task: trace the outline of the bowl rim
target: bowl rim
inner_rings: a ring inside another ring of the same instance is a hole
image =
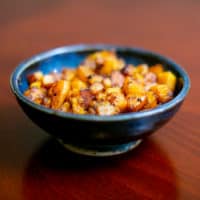
[[[10,84],[12,92],[23,102],[28,105],[37,110],[53,115],[64,118],[84,121],[97,122],[95,121],[102,122],[107,122],[124,121],[128,120],[141,118],[146,117],[150,117],[163,112],[171,109],[178,104],[183,101],[187,94],[190,88],[190,79],[187,73],[181,66],[170,59],[157,53],[141,48],[126,46],[117,45],[101,44],[76,44],[78,45],[63,46],[52,49],[38,54],[24,61],[16,67],[10,77]],[[101,50],[103,49],[115,49],[122,52],[125,51],[129,51],[136,52],[140,54],[152,56],[172,66],[180,74],[183,79],[184,84],[182,89],[177,95],[177,96],[168,102],[157,107],[153,109],[137,112],[129,113],[125,113],[117,115],[108,116],[88,115],[90,114],[82,115],[76,114],[59,111],[44,107],[44,106],[36,104],[25,97],[20,91],[18,85],[18,81],[22,72],[30,66],[35,63],[44,59],[46,59],[52,56],[58,55],[62,53],[78,52],[90,50]]]

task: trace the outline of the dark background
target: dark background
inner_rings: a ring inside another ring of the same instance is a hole
[[[200,47],[200,0],[170,0],[166,1],[158,0],[149,1],[141,0],[125,0],[121,1],[113,0],[90,1],[64,0],[0,0],[0,7],[0,135],[0,199],[5,200],[55,199],[82,200],[103,199],[107,200],[158,199],[200,199],[200,136],[199,75],[200,69],[199,65]],[[124,156],[115,159],[97,160],[83,159],[67,152],[56,142],[51,140],[47,134],[30,122],[20,109],[9,89],[9,78],[10,74],[18,63],[27,58],[42,51],[59,46],[78,43],[102,43],[117,44],[141,47],[158,52],[174,59],[186,69],[191,79],[192,87],[186,100],[180,111],[171,122],[157,132],[142,144],[139,148]]]

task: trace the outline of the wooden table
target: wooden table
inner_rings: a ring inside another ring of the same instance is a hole
[[[199,76],[200,68],[199,64],[200,32],[200,1],[182,0],[157,1],[105,0],[97,1],[47,0],[43,1],[37,0],[1,0],[0,7],[0,61],[1,65],[0,80],[0,200],[58,200],[62,199],[71,200],[122,200],[145,199],[165,199],[169,200],[180,199],[200,199],[200,107]],[[168,124],[158,131],[131,153],[114,159],[97,160],[85,159],[68,153],[55,141],[31,122],[21,111],[9,89],[9,77],[16,65],[24,59],[45,50],[62,45],[75,44],[78,43],[105,43],[138,46],[158,52],[172,58],[182,65],[189,73],[192,83],[192,88],[184,104],[179,112]]]

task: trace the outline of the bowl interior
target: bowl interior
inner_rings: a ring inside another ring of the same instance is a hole
[[[180,69],[178,68],[169,61],[161,56],[153,54],[153,53],[140,50],[136,49],[129,49],[109,47],[91,48],[75,48],[69,51],[67,47],[58,51],[54,50],[53,52],[50,51],[35,57],[29,64],[23,66],[18,74],[17,81],[18,79],[18,88],[20,93],[23,94],[26,89],[28,88],[27,75],[31,74],[36,71],[41,70],[45,75],[53,71],[57,72],[61,71],[64,67],[68,67],[73,68],[78,66],[84,59],[87,55],[93,52],[103,49],[114,49],[119,57],[125,60],[126,63],[136,65],[146,63],[150,65],[158,64],[162,64],[166,70],[172,70],[178,78],[178,82],[175,92],[175,96],[178,94],[182,87],[184,81],[179,79],[180,78],[183,78],[181,73]]]

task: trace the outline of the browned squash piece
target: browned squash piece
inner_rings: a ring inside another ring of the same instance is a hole
[[[163,66],[161,64],[157,64],[155,65],[150,67],[149,70],[151,72],[152,72],[158,76],[159,74],[160,73],[164,71]]]
[[[143,86],[135,81],[131,78],[130,77],[126,77],[124,83],[123,89],[126,95],[130,95],[129,94],[131,95],[144,94],[145,91]]]
[[[79,100],[78,98],[80,97],[74,97],[70,99],[70,100],[72,107],[72,112],[76,114],[82,114],[80,115],[84,114],[88,114],[87,113],[83,106],[80,105]]]
[[[88,80],[88,77],[92,76],[94,73],[91,68],[83,65],[82,65],[78,67],[77,70],[77,77],[81,80],[85,82],[89,81]]]
[[[172,92],[167,85],[163,84],[157,84],[153,86],[152,86],[150,90],[155,94],[159,102],[159,103],[163,103],[167,102],[172,99],[172,94],[173,94]]]
[[[52,95],[51,108],[55,109],[59,109],[64,102],[68,94],[70,87],[70,85],[68,81],[64,80],[61,80],[57,82],[52,86]]]
[[[107,100],[113,105],[118,109],[116,110],[120,110],[120,112],[124,112],[126,110],[127,106],[127,101],[123,93],[121,92],[113,92],[115,93],[111,93],[107,96]]]
[[[158,79],[158,83],[161,84],[166,84],[169,88],[169,89],[173,91],[175,90],[176,82],[176,77],[172,72],[168,71],[160,73],[159,72]]]
[[[144,107],[146,109],[151,109],[156,107],[157,105],[157,100],[155,94],[151,91],[149,91],[146,93],[147,101]]]
[[[145,95],[128,95],[127,98],[127,106],[128,110],[134,112],[139,111],[143,109],[147,101],[147,99]]]

